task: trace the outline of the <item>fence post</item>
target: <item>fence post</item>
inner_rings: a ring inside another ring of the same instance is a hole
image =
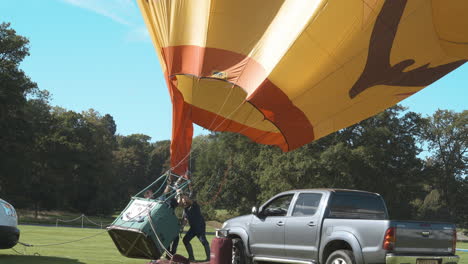
[[[56,219],[56,227],[58,227],[58,219]]]
[[[84,224],[84,215],[83,213],[81,217],[82,223],[81,228],[83,228]]]

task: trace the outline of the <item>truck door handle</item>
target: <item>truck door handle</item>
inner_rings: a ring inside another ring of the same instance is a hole
[[[307,225],[311,227],[316,226],[316,224],[312,221],[310,221]]]
[[[278,226],[283,226],[284,224],[284,222],[282,221],[280,221],[276,223]]]

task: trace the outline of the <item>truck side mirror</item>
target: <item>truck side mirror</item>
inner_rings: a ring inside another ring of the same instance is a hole
[[[251,211],[253,215],[259,216],[258,215],[258,209],[255,205],[253,208],[252,206],[252,211]]]

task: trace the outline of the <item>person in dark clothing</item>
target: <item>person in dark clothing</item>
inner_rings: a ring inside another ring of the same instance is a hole
[[[177,236],[170,245],[169,249],[168,249],[172,256],[176,254],[179,241],[179,235],[177,235]],[[175,198],[171,198],[173,199],[170,199],[169,204],[170,207],[175,210],[175,209],[179,204]],[[168,259],[170,259],[170,257],[168,256],[165,257]],[[181,230],[178,232],[180,233],[183,231]]]
[[[192,247],[190,242],[196,235],[204,247],[206,256],[206,260],[209,261],[210,257],[210,248],[209,243],[206,238],[206,224],[204,219],[201,213],[200,207],[197,202],[190,199],[186,196],[180,196],[180,203],[184,208],[184,219],[189,222],[190,228],[184,237],[183,242],[189,255],[189,260],[194,262],[194,256]]]
[[[183,231],[181,230],[180,230],[178,235],[177,236],[171,243],[168,250],[171,255],[175,255],[177,251],[179,240],[179,234]],[[171,198],[167,201],[166,202],[169,207],[174,210],[179,206],[179,202],[175,197]],[[170,188],[168,187],[166,187],[162,196],[161,195],[162,200],[165,200],[166,199],[166,195],[170,192]],[[168,255],[166,255],[167,260],[172,258]]]

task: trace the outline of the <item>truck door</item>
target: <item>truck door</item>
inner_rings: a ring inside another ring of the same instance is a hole
[[[320,208],[319,206],[322,199],[322,193],[304,192],[305,193],[300,193],[294,205],[291,216],[287,220],[285,227],[285,248],[286,256],[292,259],[317,260],[318,254],[318,239],[321,222],[320,220],[321,216],[319,212]]]
[[[287,194],[275,198],[262,207],[261,210],[257,216],[253,218],[250,228],[250,237],[251,241],[250,244],[252,252],[255,256],[276,257],[285,257],[284,244],[284,230],[288,211],[294,194]]]

